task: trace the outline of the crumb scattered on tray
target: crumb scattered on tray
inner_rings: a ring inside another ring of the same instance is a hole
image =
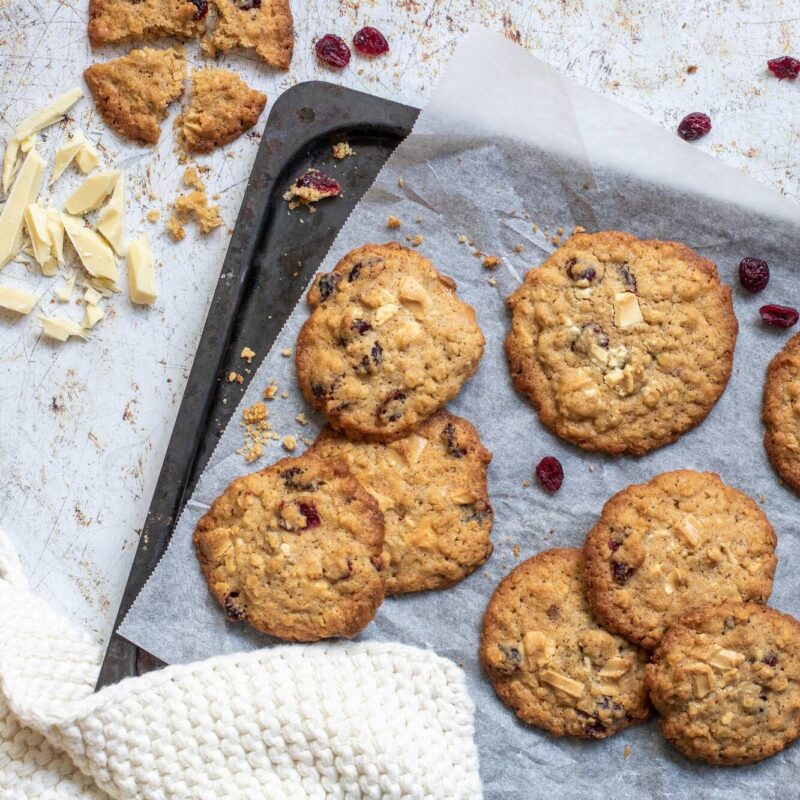
[[[393,216],[389,216],[387,220],[387,227],[391,229],[397,229],[401,227],[401,221],[397,217]]]
[[[182,223],[175,217],[171,217],[167,222],[167,229],[174,241],[179,241],[185,238],[186,232]]]
[[[685,71],[689,74],[694,74],[696,73],[698,68],[697,65],[688,65]]]
[[[268,420],[269,412],[265,404],[259,401],[244,409],[240,425],[243,430],[244,444],[237,452],[249,463],[253,462],[263,454],[263,448],[268,442],[271,437],[271,426]]]
[[[488,284],[492,286],[496,286],[496,279],[492,277],[488,279]]]
[[[462,244],[466,244],[468,241],[468,237],[465,235],[461,234],[458,238],[458,242]]]
[[[406,237],[406,241],[410,243],[412,246],[417,247],[423,242],[424,238],[422,235],[418,234],[412,237],[410,235]]]
[[[284,357],[291,357],[292,353],[292,352],[291,348],[285,348],[281,351],[281,355]]]
[[[192,166],[188,166],[184,172],[182,178],[184,186],[188,188],[193,188],[199,191],[205,191],[205,186],[196,168]]]
[[[341,190],[338,181],[316,169],[310,169],[294,182],[283,196],[288,203],[290,209],[296,208],[301,204],[311,207],[318,201],[339,195]]]
[[[220,216],[218,206],[209,206],[205,191],[196,190],[184,195],[179,195],[175,202],[175,210],[177,218],[180,222],[185,222],[192,218],[196,221],[200,228],[202,234],[206,234],[224,223]]]
[[[623,753],[623,758],[628,759],[632,753],[632,747],[629,745],[624,748]]]
[[[512,552],[514,556],[518,558],[521,552],[521,547],[517,544],[515,544],[512,548]]]
[[[522,253],[524,249],[523,245],[521,244],[517,244],[514,249],[516,253]]]
[[[398,180],[398,186],[402,188],[405,186],[405,181],[403,177],[399,177]]]
[[[304,425],[308,424],[308,420],[305,415],[304,413],[300,413],[296,416],[296,420],[299,424]]]
[[[291,435],[288,435],[283,438],[282,443],[283,446],[287,451],[291,452],[295,450],[297,446],[297,442],[295,437]]]
[[[229,374],[227,379],[229,383],[237,382],[241,385],[244,381],[244,377],[240,374],[232,370]]]
[[[500,258],[495,256],[486,256],[483,260],[483,266],[488,269],[496,269],[500,263]]]
[[[153,223],[157,222],[160,216],[160,212],[158,209],[154,209],[149,211],[146,217],[149,222]]]
[[[265,400],[272,400],[276,396],[278,389],[276,384],[272,383],[263,390],[263,396]]]
[[[332,147],[332,156],[338,160],[341,160],[349,156],[354,156],[355,152],[351,147],[348,142],[339,142]]]
[[[245,346],[240,353],[240,357],[246,360],[249,365],[252,361],[256,354],[251,348]]]

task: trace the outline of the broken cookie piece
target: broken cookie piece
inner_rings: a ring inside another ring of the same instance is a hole
[[[294,41],[293,37],[292,16],[289,0],[213,0],[218,14],[216,24],[209,35],[204,38],[202,48],[210,56],[226,52],[236,47],[255,49],[258,54],[268,65],[287,70],[291,61]]]
[[[85,70],[84,75],[98,111],[108,126],[124,137],[143,143],[154,144],[158,142],[160,131],[160,122],[166,115],[166,106],[182,95],[186,69],[183,51],[177,48],[160,49],[144,48],[131,51],[128,55],[102,64],[94,64]]]
[[[238,75],[223,69],[204,69],[192,71],[192,94],[189,106],[183,117],[182,132],[188,148],[191,152],[208,153],[216,148],[229,143],[255,124],[266,104],[267,96],[250,88]]]
[[[290,208],[294,209],[301,203],[311,206],[320,200],[339,195],[341,188],[337,180],[315,169],[310,169],[293,183],[282,197],[288,202]]]
[[[209,7],[207,0],[90,0],[88,32],[90,42],[94,47],[107,43],[165,36],[188,38],[201,36],[205,29],[205,21]]]

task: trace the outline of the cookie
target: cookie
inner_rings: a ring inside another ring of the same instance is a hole
[[[783,350],[776,354],[768,367],[763,398],[763,417],[766,428],[764,443],[770,461],[782,480],[795,491],[800,493],[800,334],[796,334],[788,341]]]
[[[215,27],[203,41],[202,48],[205,53],[212,56],[236,48],[254,49],[267,64],[282,69],[288,69],[292,58],[294,40],[292,15],[289,0],[214,0],[218,15]]]
[[[157,144],[160,134],[160,122],[166,115],[167,106],[182,95],[186,68],[183,50],[173,48],[163,49],[144,48],[132,51],[127,55],[105,63],[93,64],[84,71],[84,78],[92,95],[98,112],[108,126],[124,137],[143,143]]]
[[[717,474],[682,470],[660,474],[646,483],[626,487],[607,501],[598,522],[588,535],[584,546],[586,594],[595,616],[602,625],[649,649],[656,647],[668,626],[690,609],[701,605],[751,601],[766,602],[771,594],[776,561],[776,536],[764,512],[750,497],[723,483]]]
[[[193,153],[209,153],[215,148],[230,143],[255,125],[267,102],[267,95],[250,88],[237,74],[224,69],[197,69],[192,72],[192,95],[182,120],[181,129],[187,149]]]
[[[318,274],[307,296],[313,312],[300,331],[296,348],[296,365],[301,390],[310,404],[324,413],[331,425],[352,438],[386,441],[404,436],[451,400],[477,368],[485,344],[472,307],[457,298],[454,281],[438,272],[427,258],[394,242],[382,245],[368,244],[349,252],[328,274]]]
[[[377,504],[343,464],[306,455],[284,459],[263,470],[234,480],[197,524],[193,539],[199,564],[210,589],[231,621],[245,620],[260,631],[291,641],[313,641],[330,637],[353,637],[369,623],[384,598],[384,586],[380,571],[380,555],[383,542],[383,520]]]
[[[649,717],[650,711],[644,681],[646,652],[617,635],[604,631],[593,619],[584,596],[582,555],[580,549],[553,549],[542,553],[522,563],[504,578],[492,596],[484,618],[480,652],[481,662],[502,702],[514,710],[521,720],[558,736],[569,735],[583,738],[602,739]]]
[[[732,305],[730,287],[720,282],[715,264],[680,243],[638,239],[627,233],[611,231],[573,236],[540,266],[529,271],[522,285],[508,298],[513,323],[505,345],[514,385],[533,402],[543,423],[559,436],[587,450],[640,455],[671,442],[703,420],[725,388],[730,375],[738,327]]]
[[[749,603],[708,606],[692,611],[669,628],[646,671],[646,682],[652,702],[661,714],[661,728],[665,737],[686,756],[716,764],[744,764],[757,762],[780,751],[800,735],[800,622],[791,616],[761,605]]]
[[[91,44],[96,47],[102,44],[169,36],[187,39],[201,36],[205,29],[205,18],[208,11],[208,0],[89,0],[88,36]]]
[[[448,587],[468,576],[489,557],[492,551],[490,536],[493,516],[487,489],[486,470],[492,455],[482,444],[475,428],[465,420],[442,409],[412,433],[391,443],[354,442],[327,426],[321,433],[310,452],[322,458],[344,460],[361,483],[377,501],[385,519],[385,537],[382,561],[387,593],[393,594]]]

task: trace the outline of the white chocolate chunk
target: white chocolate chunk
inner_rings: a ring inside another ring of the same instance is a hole
[[[715,688],[716,682],[713,672],[707,664],[697,663],[691,665],[686,668],[687,672],[692,673],[695,693],[698,698],[703,698]]]
[[[84,301],[90,305],[96,306],[102,298],[103,294],[96,289],[91,286],[87,286],[84,293]]]
[[[562,691],[573,698],[579,698],[583,695],[584,687],[581,683],[556,670],[545,670],[540,673],[541,680],[551,686]]]
[[[622,292],[615,295],[614,304],[614,324],[619,328],[627,328],[643,321],[643,318],[637,296],[631,292]]]
[[[555,642],[551,638],[540,632],[531,630],[525,633],[523,639],[523,647],[529,666],[533,667],[546,662],[552,658],[556,650]]]
[[[57,262],[52,250],[50,234],[48,228],[48,218],[47,211],[40,205],[33,203],[27,206],[24,213],[25,226],[30,237],[34,256],[44,275],[49,276],[55,275],[57,270]]]
[[[619,678],[626,674],[630,669],[632,665],[629,660],[621,657],[616,656],[611,658],[606,662],[598,673],[600,677],[614,680]]]
[[[106,279],[113,282],[118,278],[117,260],[113,250],[100,235],[86,226],[81,219],[62,214],[62,219],[66,232],[87,272],[94,277]]]
[[[32,149],[27,155],[0,215],[0,269],[13,259],[21,249],[24,214],[26,207],[35,201],[41,187],[45,167],[45,163],[36,150]]]
[[[4,156],[2,182],[4,192],[8,191],[13,175],[17,157],[22,142],[44,128],[59,121],[65,114],[83,95],[83,91],[76,87],[60,96],[44,108],[21,123],[8,145]]]
[[[86,332],[82,326],[68,319],[59,317],[47,317],[39,314],[38,318],[42,325],[43,331],[45,335],[58,341],[65,341],[72,336],[76,336],[85,339],[87,338]]]
[[[95,305],[86,305],[84,317],[81,324],[84,329],[92,329],[104,316],[102,309]]]
[[[125,248],[124,235],[125,193],[125,178],[124,173],[120,173],[109,202],[102,208],[98,217],[97,229],[112,246],[115,251],[119,256],[123,256]]]
[[[129,290],[131,301],[138,304],[153,304],[158,296],[149,242],[145,235],[130,242],[127,254]]]
[[[375,312],[374,320],[376,326],[381,326],[386,322],[398,311],[399,307],[397,304],[389,303],[378,308]]]
[[[47,220],[47,226],[51,247],[51,251],[55,258],[58,264],[64,264],[63,243],[65,231],[62,217],[60,212],[52,208],[46,208]]]
[[[80,215],[99,208],[105,199],[114,189],[121,175],[120,170],[109,170],[99,172],[87,178],[84,182],[66,201],[65,208],[71,214]]]
[[[54,296],[59,302],[66,303],[70,301],[73,293],[76,280],[75,274],[73,273],[62,286],[58,287],[54,292]]]
[[[717,669],[724,670],[735,668],[745,660],[745,656],[738,652],[724,648],[718,645],[714,645],[705,660],[713,667]]]
[[[62,175],[64,171],[83,148],[87,144],[85,136],[81,130],[76,130],[62,142],[55,154],[54,165],[52,174],[49,183],[50,186]]]
[[[26,315],[32,311],[38,301],[37,296],[27,292],[9,287],[4,286],[0,286],[0,307],[10,310],[22,315]]]
[[[83,174],[88,174],[98,166],[99,162],[99,155],[96,150],[88,141],[75,157],[75,160],[78,167]]]
[[[700,539],[697,520],[692,515],[688,514],[677,527],[677,532],[689,549],[694,549],[698,546]]]

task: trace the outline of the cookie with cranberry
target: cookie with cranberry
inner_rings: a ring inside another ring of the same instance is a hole
[[[111,61],[93,64],[84,71],[84,78],[92,95],[97,111],[108,126],[124,137],[146,144],[157,144],[160,134],[160,121],[165,118],[168,105],[182,95],[186,68],[185,56],[181,48],[158,49],[143,48]]]
[[[764,512],[750,497],[723,483],[717,474],[682,470],[660,474],[646,483],[629,486],[608,500],[595,527],[589,532],[584,546],[586,595],[599,623],[648,649],[656,647],[668,626],[692,608],[702,605],[752,601],[765,603],[770,597],[776,563],[776,536]]]
[[[387,593],[393,594],[448,587],[468,576],[490,556],[491,552],[492,509],[488,497],[486,471],[492,455],[482,444],[475,428],[466,420],[442,410],[427,420],[411,434],[390,443],[355,442],[327,426],[320,434],[310,452],[320,458],[344,460],[357,478],[378,503],[385,519],[385,537],[382,561]]]
[[[499,697],[523,721],[559,736],[568,735],[584,738],[602,739],[651,716],[643,677],[648,653],[619,636],[605,631],[594,620],[584,596],[582,552],[578,549],[552,549],[525,561],[504,578],[492,596],[484,618],[480,650],[481,661]]]
[[[203,41],[202,50],[209,55],[216,55],[237,48],[253,49],[267,64],[282,69],[288,69],[292,58],[294,40],[292,15],[289,0],[213,0],[218,16],[213,30]]]
[[[205,20],[209,6],[207,0],[89,0],[88,36],[92,46],[125,41],[170,36],[186,39],[201,36],[205,29]]]
[[[529,271],[522,285],[508,298],[513,323],[505,345],[514,385],[533,402],[543,423],[561,437],[588,450],[639,455],[671,442],[703,420],[722,393],[730,376],[738,327],[732,305],[730,287],[720,282],[715,264],[680,243],[638,239],[627,233],[610,231],[573,236],[540,266]]]
[[[430,261],[417,252],[392,242],[384,245],[367,244],[347,254],[330,273],[318,275],[307,296],[313,312],[300,331],[296,348],[296,365],[301,390],[310,404],[324,413],[331,425],[351,438],[385,442],[406,435],[455,396],[476,370],[485,345],[473,308],[457,297],[453,280],[439,273]]]
[[[667,631],[646,670],[646,683],[653,703],[661,715],[661,728],[665,737],[686,756],[716,764],[732,765],[754,763],[781,751],[800,735],[800,622],[791,616],[758,604],[724,604],[696,609],[673,624]]]
[[[783,350],[777,353],[768,367],[763,398],[763,417],[766,428],[764,442],[769,459],[782,480],[796,492],[800,492],[800,334],[796,334],[787,343]]]
[[[327,461],[306,454],[297,458],[286,458],[263,470],[234,480],[197,524],[193,540],[200,566],[211,592],[231,621],[245,620],[260,631],[291,641],[312,641],[332,637],[353,637],[372,620],[385,595],[379,559],[383,542],[383,519],[377,504],[342,462]]]

